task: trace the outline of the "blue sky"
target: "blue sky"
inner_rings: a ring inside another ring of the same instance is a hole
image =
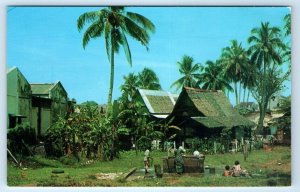
[[[7,7],[7,67],[17,66],[30,83],[50,83],[60,80],[71,98],[75,98],[78,103],[91,100],[101,103],[107,103],[109,73],[110,68],[105,49],[104,38],[99,38],[91,41],[84,51],[82,44],[83,32],[78,32],[76,24],[78,18],[82,13],[99,9],[98,7]],[[203,64],[208,60],[215,60],[219,58],[222,48],[229,46],[230,40],[237,39],[246,48],[251,29],[255,27],[259,27],[261,22],[270,22],[271,26],[284,27],[283,17],[291,10],[286,7],[128,7],[127,10],[141,14],[150,19],[156,25],[156,31],[151,37],[149,51],[137,42],[128,37],[132,56],[132,67],[129,66],[122,50],[115,58],[115,77],[113,98],[115,99],[120,96],[120,86],[123,82],[123,76],[131,72],[139,73],[145,66],[153,69],[157,74],[164,90],[174,92],[174,89],[170,89],[170,85],[180,77],[176,62],[180,60],[185,54],[193,57],[196,62]],[[289,89],[285,90],[284,95],[290,95],[290,82],[287,82]],[[231,103],[236,104],[232,94],[230,98]]]

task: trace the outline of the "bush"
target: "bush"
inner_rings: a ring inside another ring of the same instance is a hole
[[[258,141],[254,143],[254,148],[258,150],[258,149],[262,149],[263,147],[263,142],[262,141]]]
[[[79,162],[79,158],[77,158],[71,155],[67,155],[69,156],[64,156],[59,158],[58,160],[62,163],[66,165],[75,165]]]
[[[31,154],[31,152],[28,146],[32,146],[32,145],[36,144],[35,134],[35,130],[29,126],[30,125],[24,123],[24,124],[17,125],[17,126],[13,128],[9,128],[8,131],[7,135],[8,141],[8,148],[11,149],[12,152],[15,153],[26,156]]]

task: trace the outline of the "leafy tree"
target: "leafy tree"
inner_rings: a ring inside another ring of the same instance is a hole
[[[231,45],[232,46],[223,48],[221,56],[221,61],[224,74],[228,79],[234,83],[234,89],[236,100],[236,104],[240,104],[240,94],[238,94],[238,90],[237,83],[240,83],[241,86],[242,72],[245,71],[249,62],[246,50],[242,47],[242,44],[237,42],[237,40],[233,40],[231,41]]]
[[[85,48],[89,42],[91,38],[104,37],[106,46],[106,52],[111,66],[110,71],[110,78],[108,100],[108,106],[111,106],[112,102],[112,96],[114,80],[114,54],[119,52],[120,46],[122,46],[124,50],[127,60],[130,65],[132,65],[131,54],[126,35],[128,35],[132,37],[139,42],[148,49],[148,45],[150,38],[150,33],[153,33],[155,30],[155,26],[150,20],[139,14],[131,12],[126,12],[124,7],[114,6],[95,11],[85,13],[80,16],[77,21],[77,27],[80,32],[86,24],[90,23],[90,26],[86,30],[83,37],[83,47]]]
[[[171,86],[172,87],[176,86],[176,90],[183,87],[184,86],[191,87],[195,88],[197,85],[198,79],[197,77],[202,67],[201,67],[199,63],[194,63],[194,59],[192,57],[185,55],[184,55],[181,60],[182,61],[177,62],[179,69],[180,74],[183,75],[180,79],[176,80]]]
[[[248,39],[248,43],[250,44],[249,51],[251,58],[251,63],[254,63],[256,66],[258,75],[256,79],[255,85],[255,89],[253,89],[252,94],[259,104],[260,114],[257,130],[257,132],[261,132],[263,127],[263,122],[267,108],[268,103],[270,99],[274,94],[282,89],[282,83],[287,79],[288,74],[281,75],[282,71],[278,69],[278,65],[282,64],[282,56],[279,52],[279,50],[284,50],[285,46],[281,38],[280,33],[280,29],[276,27],[270,27],[268,22],[264,23],[261,23],[261,27],[252,29],[251,35]]]

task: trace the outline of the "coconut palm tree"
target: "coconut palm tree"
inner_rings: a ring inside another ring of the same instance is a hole
[[[244,91],[243,102],[247,102],[249,101],[250,91],[255,85],[255,81],[257,77],[256,69],[254,65],[253,64],[250,64],[246,65],[246,70],[242,72],[242,76],[241,80],[243,87]],[[245,99],[247,89],[248,91],[247,100]]]
[[[236,100],[236,104],[239,104],[240,100],[240,94],[239,96],[238,91],[237,82],[241,83],[241,75],[243,70],[245,70],[248,63],[248,58],[246,50],[242,47],[242,44],[237,42],[237,40],[233,40],[231,41],[231,45],[232,46],[223,48],[221,56],[221,60],[224,76],[229,79],[234,83],[234,88]],[[241,84],[240,83],[240,88],[241,86]]]
[[[91,38],[94,39],[99,37],[103,37],[105,39],[106,51],[110,65],[110,78],[108,100],[108,106],[111,106],[113,88],[114,80],[114,54],[119,52],[120,46],[122,46],[124,50],[128,63],[132,66],[131,54],[126,35],[128,35],[139,42],[148,49],[148,46],[150,38],[150,33],[153,33],[155,30],[155,26],[150,20],[143,16],[139,14],[125,11],[125,8],[123,7],[114,6],[95,11],[88,12],[80,15],[77,21],[77,27],[80,32],[86,24],[90,24],[84,33],[83,40],[83,49],[88,44]]]
[[[179,67],[179,71],[181,75],[183,75],[180,79],[176,80],[171,86],[171,88],[175,86],[176,86],[176,90],[183,87],[183,86],[192,87],[196,87],[197,85],[198,80],[197,76],[198,76],[200,71],[202,68],[200,64],[198,63],[194,63],[194,59],[192,57],[185,55],[184,55],[181,60],[182,61],[178,61],[177,63]]]
[[[258,77],[256,81],[256,87],[259,87],[260,89],[256,91],[254,96],[258,102],[260,111],[260,116],[258,124],[258,132],[262,131],[264,117],[266,112],[267,106],[272,94],[267,92],[269,90],[268,86],[269,86],[268,78],[272,76],[275,68],[276,70],[276,65],[280,65],[282,62],[282,57],[278,50],[284,50],[285,46],[281,38],[280,33],[280,29],[276,27],[270,27],[268,22],[264,23],[261,23],[261,27],[252,29],[251,35],[248,39],[248,43],[250,44],[249,50],[251,62],[255,64],[257,68]]]
[[[124,81],[120,88],[122,92],[122,95],[125,95],[127,101],[131,101],[136,95],[137,94],[138,82],[138,76],[133,73],[129,73],[128,75],[123,77]]]
[[[227,89],[229,91],[233,91],[233,89],[230,85],[230,83],[226,80],[221,72],[222,72],[222,66],[217,62],[219,61],[215,62],[208,60],[210,61],[207,61],[202,73],[199,76],[199,84],[201,85],[202,89],[213,90],[222,90],[224,93]]]
[[[138,87],[140,88],[154,90],[161,90],[161,86],[159,82],[159,79],[154,71],[148,68],[144,68],[141,72],[138,73]]]

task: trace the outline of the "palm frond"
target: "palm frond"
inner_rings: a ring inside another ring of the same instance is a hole
[[[129,33],[131,37],[132,37],[138,41],[144,46],[145,46],[148,51],[148,45],[150,38],[150,37],[146,30],[145,30],[139,26],[131,20],[129,18],[125,17],[124,18],[124,23],[122,23],[122,28],[125,32]]]
[[[81,30],[86,23],[93,22],[99,15],[99,11],[91,11],[93,12],[88,12],[81,15],[79,17],[77,20],[77,27],[79,31]]]
[[[111,62],[111,55],[112,51],[111,53],[112,49],[111,51],[112,47],[111,38],[112,26],[107,22],[105,26],[105,31],[104,29],[105,37],[106,51],[108,58],[109,62]]]
[[[99,37],[101,36],[104,30],[103,22],[102,24],[98,19],[97,21],[93,23],[93,24],[88,27],[84,34],[83,39],[83,46],[84,50],[86,46],[89,42],[90,40],[90,38],[94,38]]]
[[[148,30],[152,32],[153,34],[155,31],[155,27],[154,25],[150,20],[143,16],[139,14],[131,12],[127,12],[126,15],[133,21],[139,24],[146,30]]]
[[[127,60],[131,67],[132,65],[131,52],[129,46],[125,35],[123,29],[120,34],[120,37],[121,43],[123,47],[126,57]]]

